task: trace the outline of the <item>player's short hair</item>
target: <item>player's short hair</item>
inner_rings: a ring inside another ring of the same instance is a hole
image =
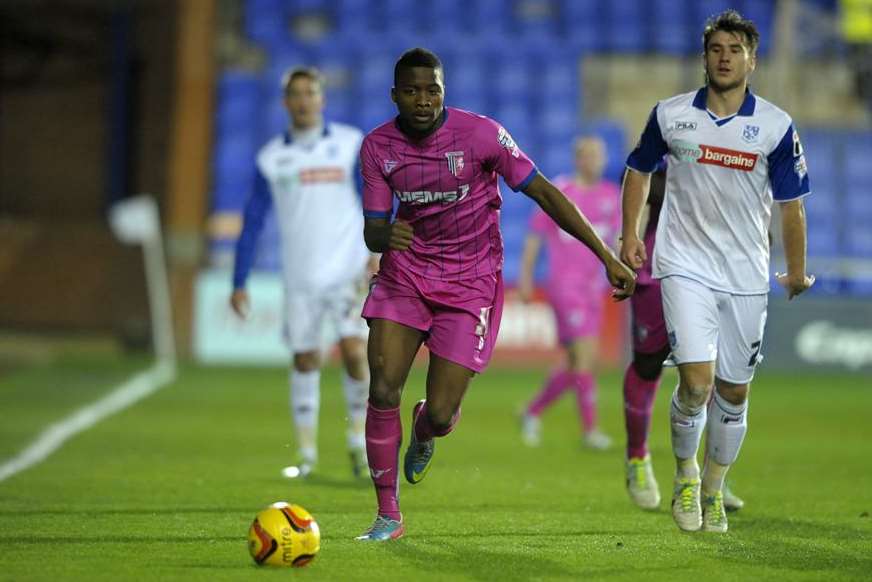
[[[296,66],[285,71],[282,77],[281,85],[284,95],[287,96],[292,82],[300,78],[306,78],[318,84],[322,91],[324,87],[324,78],[321,72],[316,67],[306,66]]]
[[[749,19],[744,18],[740,13],[735,10],[730,9],[709,18],[706,22],[703,34],[703,52],[706,53],[709,40],[714,33],[720,31],[731,33],[740,33],[744,35],[749,51],[752,55],[755,54],[759,44],[760,34],[754,22]]]
[[[403,53],[395,65],[394,72],[394,85],[396,86],[400,70],[415,67],[424,67],[442,70],[444,74],[442,62],[434,52],[424,48],[417,47],[408,50]]]

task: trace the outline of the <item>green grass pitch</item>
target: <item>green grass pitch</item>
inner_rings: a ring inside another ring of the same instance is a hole
[[[79,435],[43,463],[0,483],[0,580],[586,580],[846,580],[872,579],[872,384],[867,376],[780,375],[762,368],[752,393],[749,436],[729,479],[748,506],[731,517],[728,535],[680,533],[668,513],[671,468],[666,407],[675,376],[668,373],[658,396],[652,431],[652,451],[664,501],[659,512],[645,513],[630,505],[623,483],[623,422],[618,373],[606,373],[600,382],[600,411],[604,428],[620,445],[612,451],[598,454],[581,448],[573,401],[568,396],[544,416],[544,446],[531,450],[520,444],[516,413],[547,371],[492,368],[473,382],[457,432],[438,442],[432,470],[420,485],[401,484],[401,504],[407,520],[407,537],[390,544],[364,545],[352,540],[370,524],[376,507],[370,482],[353,481],[344,445],[343,405],[337,369],[324,371],[320,473],[304,483],[283,480],[279,470],[292,459],[285,370],[277,369],[210,368],[185,366],[177,383]],[[50,367],[9,369],[0,373],[0,457],[10,458],[50,422],[91,401],[145,363],[137,361],[64,360]],[[255,567],[246,550],[246,531],[256,511],[277,499],[300,503],[314,514],[322,529],[322,552],[311,566],[298,572]],[[410,406],[423,394],[423,372],[417,369],[410,378],[402,406],[407,439]]]

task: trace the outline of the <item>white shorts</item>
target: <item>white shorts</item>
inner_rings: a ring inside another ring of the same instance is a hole
[[[737,295],[711,289],[694,280],[678,276],[669,276],[661,280],[664,317],[670,346],[672,351],[670,358],[677,364],[715,361],[715,377],[728,382],[738,384],[749,383],[753,378],[756,365],[762,360],[761,352],[763,335],[767,312],[768,295]]]
[[[320,350],[340,339],[352,337],[367,338],[368,328],[361,315],[366,289],[354,281],[345,284],[313,292],[290,291],[286,293],[284,337],[291,353],[299,353]]]

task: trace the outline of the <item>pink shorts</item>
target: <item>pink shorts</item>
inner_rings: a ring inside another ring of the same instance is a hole
[[[427,333],[425,344],[433,354],[480,373],[487,365],[492,355],[499,328],[503,305],[503,282],[501,273],[466,280],[446,281],[423,278],[407,271],[379,271],[374,278],[362,312],[364,319],[386,319]]]
[[[600,293],[574,292],[573,293],[549,294],[548,300],[554,311],[557,329],[558,339],[562,345],[566,345],[578,339],[598,336],[601,330],[604,310],[603,297]]]
[[[653,282],[642,285],[637,285],[636,290],[630,300],[633,320],[633,351],[645,354],[653,354],[669,347],[662,304],[661,289],[659,280],[653,280]]]

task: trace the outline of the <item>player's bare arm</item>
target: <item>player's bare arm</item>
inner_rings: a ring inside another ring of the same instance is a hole
[[[587,219],[565,195],[541,174],[537,174],[523,192],[530,197],[565,231],[587,246],[599,258],[606,268],[608,280],[615,288],[613,295],[618,301],[630,297],[635,289],[635,275],[632,270],[618,260],[614,253],[597,234]]]
[[[804,207],[802,200],[798,199],[781,204],[783,242],[788,273],[776,275],[780,283],[786,288],[789,300],[799,295],[812,286],[815,280],[814,275],[806,275],[806,221]]]
[[[364,226],[364,239],[369,250],[374,253],[382,253],[388,250],[407,250],[412,242],[414,232],[412,226],[405,221],[397,220],[392,223],[387,218],[366,218]]]
[[[650,185],[650,175],[641,173],[628,168],[622,187],[622,241],[620,253],[621,260],[634,269],[641,269],[647,258],[647,253],[644,243],[639,237],[642,212],[645,207]]]
[[[530,234],[525,239],[521,261],[521,267],[517,287],[519,297],[522,301],[526,302],[531,301],[534,289],[533,274],[535,265],[542,243],[541,237]]]

